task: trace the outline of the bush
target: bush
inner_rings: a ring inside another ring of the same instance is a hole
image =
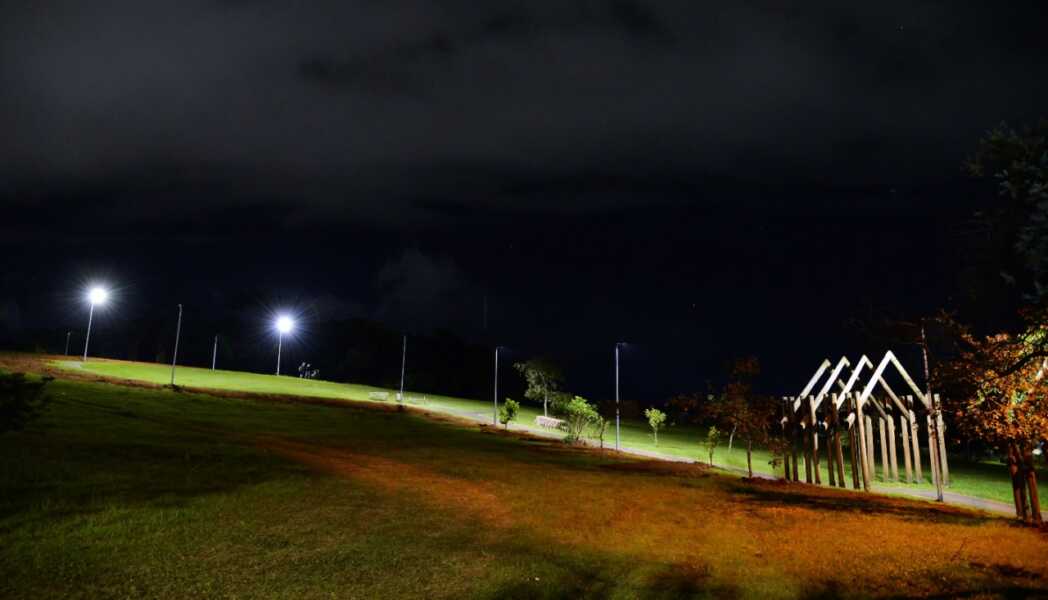
[[[40,415],[48,403],[48,398],[44,391],[47,385],[53,378],[47,377],[34,381],[28,380],[24,373],[0,374],[0,434],[10,431],[20,431],[30,422]]]
[[[653,432],[655,446],[658,446],[658,439],[657,435],[659,430],[663,427],[667,418],[666,414],[659,410],[654,408],[649,408],[644,411],[644,416],[646,417]]]
[[[510,398],[506,398],[504,403],[499,407],[499,420],[508,430],[508,424],[517,418],[520,408],[520,404],[516,401]]]
[[[595,407],[590,404],[583,398],[579,396],[574,396],[571,401],[564,405],[565,421],[568,427],[568,435],[566,440],[573,443],[579,443],[587,427],[598,424],[600,416]]]

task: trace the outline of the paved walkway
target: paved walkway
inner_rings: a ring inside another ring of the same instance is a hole
[[[1014,516],[1015,510],[1013,505],[1002,502],[944,491],[944,504],[961,506],[1004,516]],[[880,486],[874,484],[873,491],[880,494],[906,496],[921,499],[935,501],[936,497],[935,491],[931,490]],[[653,451],[623,446],[620,451],[631,455],[666,461],[689,463],[697,463],[698,461],[683,457],[664,454]],[[511,423],[509,429],[551,439],[561,439],[564,433],[557,431],[552,431],[525,424]],[[486,424],[491,424],[493,418],[490,413],[430,408],[436,412],[445,412]],[[737,474],[746,475],[746,469],[714,464],[716,468]],[[754,473],[755,477],[775,481],[775,476],[763,473]],[[592,440],[585,440],[588,445],[595,447],[600,443]],[[837,488],[849,491],[854,491],[849,488]]]

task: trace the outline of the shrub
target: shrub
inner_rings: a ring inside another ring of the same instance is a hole
[[[654,444],[658,446],[658,439],[657,435],[659,430],[663,427],[667,418],[666,414],[659,410],[654,408],[650,408],[644,411],[644,415],[647,419],[651,428],[652,428],[654,437]]]
[[[22,430],[30,422],[40,415],[48,403],[48,398],[45,392],[46,385],[54,378],[46,377],[39,380],[28,380],[23,373],[0,373],[0,433]]]
[[[565,421],[568,426],[568,432],[567,441],[575,443],[580,441],[587,427],[597,424],[600,416],[595,407],[590,404],[583,398],[579,396],[574,396],[571,400],[564,405]]]
[[[499,420],[508,430],[508,424],[517,418],[520,408],[520,404],[516,401],[510,398],[506,398],[504,403],[499,407]]]

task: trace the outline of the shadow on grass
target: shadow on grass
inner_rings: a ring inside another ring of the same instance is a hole
[[[769,505],[804,507],[812,510],[890,516],[906,520],[976,526],[992,521],[999,521],[998,517],[989,517],[957,508],[885,497],[867,496],[828,489],[807,489],[799,484],[788,484],[776,482],[761,482],[745,483],[732,481],[726,488],[730,493],[746,497],[748,501]]]

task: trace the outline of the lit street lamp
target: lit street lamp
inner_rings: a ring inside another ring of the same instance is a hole
[[[290,333],[294,327],[294,321],[289,317],[285,315],[282,315],[277,318],[275,326],[278,332],[278,351],[276,369],[276,375],[280,375],[280,370],[282,346],[282,340],[284,335]]]
[[[90,335],[93,318],[93,313],[95,306],[104,304],[107,300],[109,295],[107,290],[97,286],[90,289],[88,293],[87,298],[90,304],[89,315],[89,319],[85,341],[84,351],[82,361],[86,362],[88,354]]]

